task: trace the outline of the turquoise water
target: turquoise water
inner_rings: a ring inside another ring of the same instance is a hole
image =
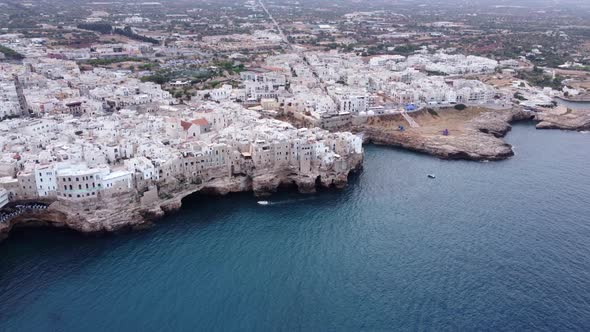
[[[182,211],[163,220],[150,230],[91,239],[67,231],[35,229],[20,230],[0,246],[0,331],[99,331],[110,330],[161,331],[223,330],[228,331],[300,330],[311,331],[403,330],[590,330],[590,135],[559,131],[536,131],[531,125],[519,124],[506,139],[516,146],[516,156],[508,161],[489,163],[446,161],[389,148],[367,146],[365,169],[343,192],[328,191],[310,196],[287,193],[272,196],[270,206],[259,206],[250,194],[216,198],[190,197]],[[427,173],[436,173],[437,179],[427,179]]]

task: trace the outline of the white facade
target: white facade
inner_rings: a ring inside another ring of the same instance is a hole
[[[83,164],[71,165],[68,168],[58,169],[57,174],[57,197],[63,199],[71,199],[76,200],[83,199],[96,198],[102,185],[101,177],[108,174],[108,168],[89,168]]]
[[[11,116],[15,116],[21,114],[21,108],[18,97],[15,85],[13,81],[5,81],[0,78],[0,120]]]
[[[128,190],[132,188],[132,173],[128,171],[116,171],[102,177],[102,184],[101,189],[106,190],[124,191]]]
[[[144,157],[138,157],[123,161],[125,166],[128,171],[132,172],[136,172],[140,174],[143,180],[159,180],[159,175],[155,167],[151,161]]]
[[[40,197],[55,196],[57,190],[56,165],[44,165],[42,166],[37,166],[34,171],[35,175],[35,180],[37,188],[38,196]]]
[[[6,190],[2,188],[0,188],[0,209],[9,203],[9,192]]]

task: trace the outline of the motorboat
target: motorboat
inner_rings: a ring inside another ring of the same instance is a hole
[[[428,174],[427,177],[433,179],[437,177],[433,174]]]
[[[268,205],[271,204],[267,201],[258,201],[257,204],[262,205]]]

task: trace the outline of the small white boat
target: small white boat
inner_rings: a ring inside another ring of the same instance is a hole
[[[428,174],[428,176],[427,174],[428,178],[429,178],[433,179],[437,177],[433,174]]]
[[[258,201],[257,203],[260,205],[269,205],[269,202],[267,201]]]

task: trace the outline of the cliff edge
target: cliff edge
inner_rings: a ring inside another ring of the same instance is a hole
[[[355,131],[363,133],[365,141],[380,144],[404,148],[413,151],[425,153],[446,159],[483,160],[500,160],[508,158],[514,155],[511,145],[507,143],[502,139],[511,128],[510,122],[520,120],[531,119],[535,116],[517,107],[499,110],[493,110],[482,108],[470,107],[463,110],[449,109],[438,110],[428,109],[409,114],[419,126],[411,128],[401,115],[389,115],[371,119],[364,124],[351,128]]]

